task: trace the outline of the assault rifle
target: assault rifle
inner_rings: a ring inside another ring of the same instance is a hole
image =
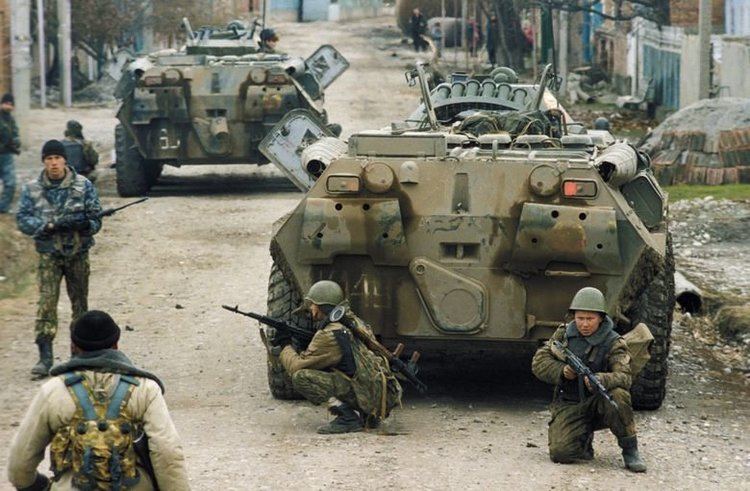
[[[353,322],[349,322],[345,317],[346,309],[344,306],[340,305],[333,309],[329,315],[329,319],[334,322],[342,322],[361,341],[373,352],[386,358],[390,365],[392,371],[400,374],[407,380],[423,395],[427,390],[427,386],[417,377],[418,371],[417,363],[420,357],[419,351],[414,351],[409,361],[405,362],[399,358],[404,349],[404,344],[399,344],[393,352],[390,351],[367,332],[363,332],[362,329]]]
[[[568,348],[558,341],[553,341],[553,346],[564,354],[566,361],[578,375],[579,391],[583,392],[583,379],[588,378],[590,385],[594,391],[602,396],[617,410],[618,406],[602,383],[585,363]]]
[[[119,207],[114,207],[105,209],[95,215],[95,218],[99,218],[111,216],[117,212],[126,208],[143,202],[149,199],[148,196],[140,199],[126,204]]]
[[[233,307],[225,305],[221,305],[225,310],[254,319],[281,332],[287,332],[298,340],[306,345],[311,341],[315,333],[307,329],[291,325],[281,320],[252,312],[239,311],[238,306]]]
[[[144,430],[141,428],[139,433],[133,442],[133,446],[138,462],[143,468],[151,480],[155,491],[160,491],[151,459],[148,441],[148,437]]]
[[[63,232],[72,231],[84,231],[89,229],[90,225],[88,216],[83,212],[76,212],[71,214],[66,214],[53,222],[50,229],[45,229],[45,233]],[[93,215],[93,218],[98,219],[114,215],[117,212],[128,207],[141,203],[149,199],[146,197],[126,204],[119,207],[107,208]]]

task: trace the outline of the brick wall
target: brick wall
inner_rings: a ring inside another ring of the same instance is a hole
[[[698,27],[699,7],[700,0],[670,0],[670,21],[673,26],[686,27]],[[724,32],[724,0],[712,0],[712,23],[714,27],[714,32]]]

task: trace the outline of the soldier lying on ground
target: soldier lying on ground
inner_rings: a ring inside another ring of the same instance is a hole
[[[626,467],[633,472],[646,472],[646,466],[638,452],[636,431],[629,389],[631,384],[630,354],[626,342],[614,330],[614,323],[607,314],[604,296],[598,289],[589,287],[580,290],[573,299],[569,308],[575,320],[559,328],[554,334],[551,340],[537,351],[532,362],[533,373],[542,381],[555,385],[548,433],[550,458],[555,463],[571,463],[577,460],[592,460],[594,456],[593,439],[595,430],[609,428],[618,440]],[[594,392],[588,378],[580,378],[553,345],[556,340],[569,349],[591,369],[618,406],[612,405],[600,394]]]
[[[333,281],[319,281],[312,286],[305,298],[305,302],[297,311],[308,310],[318,329],[307,347],[293,347],[299,343],[290,337],[275,340],[276,344],[285,345],[280,354],[281,363],[291,377],[295,391],[311,402],[318,405],[326,403],[331,414],[337,416],[334,420],[318,429],[318,433],[327,434],[354,432],[376,427],[388,416],[392,408],[400,403],[401,387],[391,371],[386,360],[369,350],[352,330],[372,336],[368,326],[349,309],[340,322],[332,322],[328,316],[333,309],[344,302],[344,295],[340,286]]]
[[[71,360],[52,368],[50,374],[55,376],[43,385],[32,402],[14,438],[10,451],[8,469],[9,480],[16,488],[30,491],[47,489],[49,478],[37,472],[37,467],[44,457],[45,449],[50,444],[50,459],[54,476],[51,490],[83,489],[124,489],[140,491],[156,489],[154,478],[161,490],[176,491],[189,489],[181,444],[162,394],[164,386],[154,374],[136,368],[118,348],[120,329],[109,315],[100,311],[88,311],[71,326]],[[136,442],[145,433],[147,440]],[[136,457],[137,446],[141,455]]]

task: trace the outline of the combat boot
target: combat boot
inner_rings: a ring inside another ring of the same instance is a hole
[[[364,427],[363,421],[357,412],[348,405],[340,401],[336,400],[333,404],[329,401],[329,411],[337,417],[328,424],[318,428],[316,433],[323,434],[337,434],[362,431]]]
[[[39,360],[31,370],[31,374],[36,377],[41,378],[48,376],[50,368],[52,367],[53,361],[53,352],[52,339],[48,337],[39,337],[36,341],[39,352]]]
[[[593,445],[594,433],[592,432],[587,439],[586,443],[586,447],[583,454],[582,453],[581,459],[584,460],[589,461],[594,459],[594,452]]]
[[[637,436],[633,435],[634,436],[619,438],[618,443],[622,450],[622,454],[625,465],[627,469],[633,472],[646,472],[646,465],[639,455],[637,444]]]

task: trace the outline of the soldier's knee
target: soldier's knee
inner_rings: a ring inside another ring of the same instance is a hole
[[[554,443],[550,442],[549,447],[549,454],[552,462],[564,464],[573,463],[578,458],[579,458],[582,451],[569,444],[562,442],[556,442]]]
[[[312,380],[312,371],[307,369],[303,369],[295,372],[291,375],[292,384],[294,388],[309,386]]]
[[[619,405],[624,404],[630,407],[631,403],[631,396],[629,391],[621,388],[616,388],[610,391],[611,396]]]

